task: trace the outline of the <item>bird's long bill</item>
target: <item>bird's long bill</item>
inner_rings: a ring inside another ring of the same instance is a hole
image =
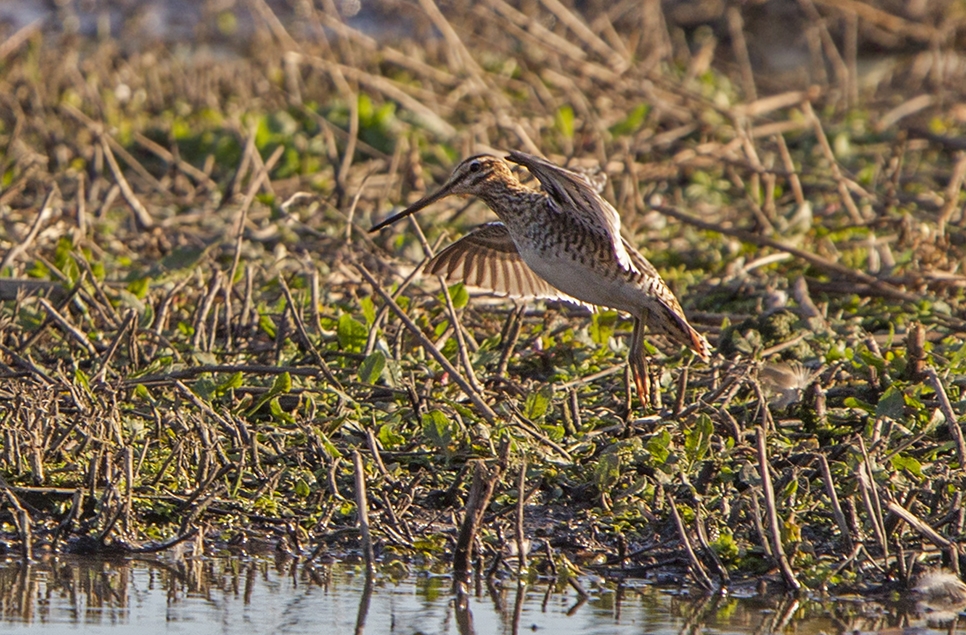
[[[419,200],[404,210],[392,216],[373,226],[369,231],[375,232],[417,212],[437,201],[447,196],[450,192],[450,188],[445,186],[438,191]]]

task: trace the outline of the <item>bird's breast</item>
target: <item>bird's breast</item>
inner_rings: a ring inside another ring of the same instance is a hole
[[[518,250],[524,261],[534,272],[560,291],[588,304],[603,306],[634,313],[639,312],[641,289],[634,283],[632,274],[624,269],[616,259],[610,260],[606,256],[587,249],[579,250],[560,244],[536,244],[524,241],[515,242]]]

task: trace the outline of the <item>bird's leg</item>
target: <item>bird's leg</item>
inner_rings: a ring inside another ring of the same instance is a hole
[[[640,318],[635,317],[629,352],[628,361],[635,381],[639,399],[644,408],[648,408],[650,401],[650,384],[648,366],[643,345],[644,338],[643,327],[643,322]]]

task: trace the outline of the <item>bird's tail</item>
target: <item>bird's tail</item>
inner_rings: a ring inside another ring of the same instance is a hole
[[[711,354],[711,348],[707,339],[690,325],[680,310],[660,302],[659,308],[652,309],[644,320],[654,332],[664,334],[679,343],[687,346],[705,362],[709,361]]]
[[[687,334],[689,339],[686,343],[703,361],[707,362],[710,360],[711,352],[710,344],[704,336],[696,331],[690,324],[684,323],[687,327]]]

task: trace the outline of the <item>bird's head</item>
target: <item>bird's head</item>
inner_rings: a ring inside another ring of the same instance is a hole
[[[372,227],[371,232],[377,231],[419,211],[437,201],[451,195],[480,195],[495,184],[506,181],[513,178],[508,166],[503,159],[489,155],[478,155],[466,159],[459,164],[441,188],[434,193],[421,199],[404,210],[388,218]]]
[[[477,195],[488,187],[491,183],[505,180],[512,175],[504,159],[489,155],[478,155],[464,160],[455,169],[449,178],[436,195],[445,192],[442,196],[453,194],[466,194]]]

